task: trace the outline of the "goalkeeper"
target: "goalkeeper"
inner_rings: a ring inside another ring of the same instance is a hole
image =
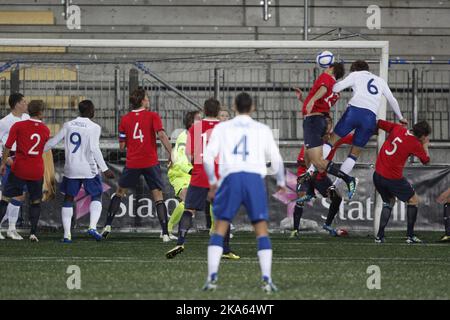
[[[178,135],[172,157],[173,163],[168,172],[169,181],[175,191],[175,195],[181,200],[177,207],[173,211],[168,223],[168,229],[170,238],[175,240],[175,236],[172,235],[173,228],[180,220],[185,208],[184,203],[191,177],[190,173],[192,169],[192,164],[186,156],[185,152],[187,137],[187,131],[196,121],[201,120],[201,115],[200,111],[191,111],[186,114],[184,121],[185,127],[186,129]]]

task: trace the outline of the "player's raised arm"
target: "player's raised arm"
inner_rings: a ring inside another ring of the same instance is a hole
[[[45,144],[44,151],[45,152],[51,149],[52,149],[65,137],[66,133],[66,124],[64,124],[62,129],[52,138]]]
[[[389,133],[398,125],[395,123],[380,119],[377,122],[377,126],[378,128],[383,130]]]
[[[345,89],[351,87],[355,84],[355,75],[354,73],[350,73],[347,77],[342,80],[338,82],[334,85],[332,90],[336,93],[340,92]]]
[[[266,137],[266,142],[265,157],[266,162],[270,162],[272,168],[275,168],[276,177],[278,186],[283,188],[286,186],[285,177],[285,172],[284,167],[283,160],[280,154],[279,149],[275,142],[272,132],[268,127],[265,135]]]
[[[408,123],[406,119],[404,119],[402,114],[397,100],[393,95],[389,87],[383,79],[381,79],[381,87],[383,95],[385,96],[389,103],[389,104],[394,112],[397,116],[401,123],[405,125]]]

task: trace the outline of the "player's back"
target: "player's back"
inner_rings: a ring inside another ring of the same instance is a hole
[[[406,128],[397,124],[392,124],[389,134],[380,151],[376,163],[376,172],[385,178],[390,179],[401,179],[403,176],[403,170],[405,163],[410,156],[413,155],[417,156],[423,163],[429,162],[430,158],[426,153],[423,146],[417,137]]]
[[[145,168],[157,165],[159,163],[158,160],[156,140],[156,133],[163,130],[162,121],[157,113],[143,109],[133,110],[122,117],[119,129],[119,138],[121,142],[125,142],[127,150],[126,163],[126,167],[131,168]]]
[[[311,99],[322,86],[326,87],[327,90],[324,96],[319,99],[314,103],[311,113],[318,113],[316,112],[325,113],[329,113],[331,107],[335,104],[339,97],[339,94],[332,92],[333,87],[336,82],[336,80],[333,76],[323,72],[316,80],[313,85],[310,91],[304,102],[302,111],[304,116],[307,114],[306,107],[308,103]]]
[[[99,139],[101,130],[100,126],[89,119],[84,117],[77,117],[77,118],[64,124],[65,140],[65,163],[64,174],[67,178],[78,179],[92,178],[98,174],[97,164],[94,159],[92,148],[93,139]]]
[[[50,136],[50,131],[46,125],[41,121],[33,119],[31,119],[15,123],[12,127],[6,144],[6,147],[10,148],[14,139],[17,145],[16,154],[16,158],[12,166],[12,172],[18,177],[25,180],[38,180],[42,178],[44,173],[44,166],[42,156],[44,149],[44,147]]]
[[[210,137],[212,131],[214,127],[220,123],[220,121],[215,119],[204,119],[194,123],[189,130],[186,144],[186,148],[187,152],[191,157],[191,162],[193,163],[193,167],[191,179],[190,184],[194,186],[208,188],[209,184],[207,176],[203,166],[203,154]]]
[[[375,75],[368,71],[355,71],[351,73],[351,77],[353,77],[353,86],[352,84],[353,95],[349,102],[349,104],[357,107],[369,109],[377,115],[378,114],[378,110],[381,104],[381,99],[385,90],[387,86],[386,82],[381,78]]]
[[[219,146],[219,174],[221,178],[227,176],[228,174],[240,172],[255,173],[265,176],[267,172],[266,164],[273,159],[279,160],[279,151],[275,144],[272,133],[269,127],[252,119],[249,115],[239,115],[231,120],[221,123],[214,130],[214,135],[217,137]]]

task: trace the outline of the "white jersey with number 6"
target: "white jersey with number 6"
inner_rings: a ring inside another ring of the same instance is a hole
[[[214,172],[214,159],[218,157],[220,182],[232,173],[244,172],[260,174],[262,178],[268,174],[267,164],[269,161],[277,176],[277,184],[280,186],[285,186],[284,164],[275,141],[271,129],[267,126],[254,120],[250,116],[244,115],[238,115],[234,119],[220,123],[212,131],[204,156],[204,165],[210,184],[214,184],[216,180]]]
[[[64,123],[63,128],[51,139],[47,143],[45,147],[45,151],[55,147],[64,138],[65,157],[64,176],[73,179],[87,179],[95,177],[98,173],[97,164],[103,172],[109,169],[104,160],[99,146],[99,142],[101,133],[101,127],[88,118],[79,117],[71,121]]]
[[[333,86],[333,92],[340,92],[346,88],[351,87],[353,91],[353,95],[348,104],[353,106],[370,110],[376,115],[378,114],[378,110],[381,104],[381,99],[384,94],[392,109],[399,119],[403,118],[397,101],[387,84],[383,79],[367,71],[355,71],[350,73],[347,77]]]

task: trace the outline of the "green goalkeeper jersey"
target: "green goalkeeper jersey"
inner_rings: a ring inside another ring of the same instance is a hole
[[[190,179],[190,175],[189,173],[193,168],[191,163],[188,159],[185,153],[187,138],[187,131],[185,130],[178,135],[175,146],[173,150],[172,157],[173,163],[171,167],[168,172],[168,177],[170,181],[180,178],[185,178]]]

